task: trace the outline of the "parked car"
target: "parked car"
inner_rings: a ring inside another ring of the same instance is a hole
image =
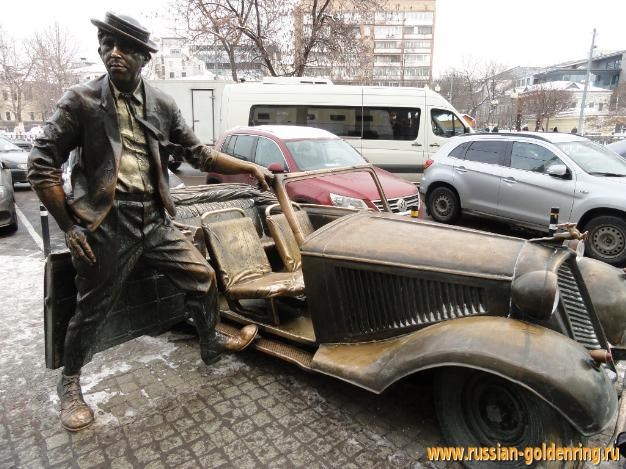
[[[18,222],[15,204],[12,177],[11,172],[1,160],[0,162],[0,227],[9,227],[14,230],[17,229]]]
[[[0,159],[4,164],[6,168],[10,169],[12,175],[13,183],[28,183],[27,176],[27,160],[29,153],[20,148],[6,138],[0,136]]]
[[[452,139],[428,162],[421,188],[426,198],[428,212],[436,221],[455,224],[462,212],[498,220],[544,232],[549,231],[549,214],[553,206],[560,209],[559,221],[576,223],[581,231],[589,230],[588,255],[617,266],[626,263],[626,162],[613,152],[582,137],[570,134],[552,133],[500,133],[496,134],[473,134]]]
[[[606,148],[616,153],[625,158],[626,158],[626,139],[624,139],[612,143],[607,145]]]
[[[545,442],[574,447],[585,444],[586,437],[606,430],[618,412],[615,368],[607,352],[616,360],[624,359],[623,337],[626,326],[626,287],[621,270],[593,259],[581,258],[560,237],[526,240],[383,213],[309,204],[296,211],[285,188],[292,181],[315,178],[320,174],[277,174],[275,185],[277,199],[244,184],[216,184],[171,191],[178,211],[174,223],[185,230],[190,238],[204,243],[216,273],[220,292],[221,333],[232,333],[232,324],[257,324],[262,332],[250,349],[287,361],[307,371],[337,378],[378,394],[401,380],[419,374],[433,377],[435,406],[446,446],[475,447],[539,447]],[[94,346],[98,351],[144,334],[156,334],[184,318],[183,294],[163,277],[139,265]],[[68,252],[51,255],[46,264],[45,291],[46,365],[53,369],[63,365],[63,337],[74,307],[73,270]],[[327,170],[336,175],[364,172],[374,179],[378,173],[367,167]]]
[[[323,129],[299,126],[264,126],[238,127],[224,133],[216,144],[216,149],[232,156],[270,168],[274,172],[289,172],[310,171],[359,165],[367,161],[350,145],[335,135]],[[353,208],[382,210],[383,204],[378,196],[378,192],[370,177],[363,173],[354,173],[347,176],[343,174],[328,175],[318,178],[304,180],[290,184],[288,190],[290,197],[297,202],[339,206]],[[419,193],[414,185],[380,168],[375,168],[393,212],[407,213],[412,206],[419,207],[420,202]],[[209,173],[207,177],[207,183],[231,182],[255,183],[255,179],[246,174],[228,175]]]
[[[34,143],[30,140],[19,138],[9,138],[9,141],[15,145],[19,148],[25,151],[30,152],[32,148],[33,144]]]

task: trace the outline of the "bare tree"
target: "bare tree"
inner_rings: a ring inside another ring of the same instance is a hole
[[[546,129],[549,125],[549,119],[555,116],[559,113],[569,109],[573,100],[573,92],[554,88],[550,83],[543,83],[538,85],[520,95],[519,100],[520,112],[533,117],[536,121],[536,131],[542,127],[544,118],[546,121]]]
[[[510,85],[507,80],[500,80],[498,76],[506,67],[496,62],[483,62],[470,57],[465,57],[462,67],[450,70],[443,74],[437,81],[441,88],[441,94],[449,100],[454,107],[472,116],[477,116],[485,120],[489,121],[492,113],[491,102],[501,97]]]
[[[8,91],[11,107],[16,117],[18,124],[23,121],[22,116],[24,95],[33,71],[34,60],[19,47],[14,39],[10,37],[0,30],[0,82],[4,83]]]
[[[626,83],[620,82],[618,86],[614,90],[611,97],[610,102],[610,109],[614,112],[618,113],[623,112],[626,108]]]
[[[37,101],[41,110],[45,114],[52,110],[54,104],[66,89],[78,81],[74,68],[77,51],[76,43],[67,30],[60,27],[57,22],[39,32],[35,32],[28,44],[28,49],[33,65],[33,72],[32,76],[37,90]]]
[[[175,7],[184,19],[190,39],[204,41],[215,38],[226,52],[231,67],[233,80],[237,80],[239,64],[247,59],[260,62],[265,72],[272,76],[286,75],[303,76],[307,67],[315,64],[324,65],[356,58],[362,58],[363,54],[359,53],[363,46],[360,34],[359,23],[363,15],[372,10],[379,0],[350,0],[341,2],[337,0],[309,0],[302,2],[295,0],[175,0]]]

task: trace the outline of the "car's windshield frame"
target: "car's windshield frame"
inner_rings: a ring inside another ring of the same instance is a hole
[[[367,163],[364,157],[353,147],[342,139],[334,138],[308,138],[302,139],[285,140],[284,143],[288,150],[299,171],[308,171],[322,169],[328,169],[359,165]],[[329,153],[328,149],[336,151],[333,159]],[[304,153],[312,148],[316,150],[307,155]],[[344,155],[350,157],[354,159],[341,159]],[[338,154],[339,151],[343,151],[343,155]]]
[[[602,176],[622,176],[626,177],[626,162],[622,157],[600,145],[590,141],[582,140],[574,140],[570,141],[553,143],[560,150],[581,169],[588,174]]]

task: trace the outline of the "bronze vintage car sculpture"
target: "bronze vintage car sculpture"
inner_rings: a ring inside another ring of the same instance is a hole
[[[446,443],[451,446],[540,446],[542,441],[570,447],[607,428],[618,411],[617,377],[613,360],[622,358],[622,338],[626,322],[626,287],[623,272],[604,263],[581,257],[558,237],[530,241],[383,213],[310,205],[300,207],[288,201],[285,186],[291,181],[330,173],[326,170],[277,176],[276,199],[249,186],[234,184],[192,187],[171,192],[177,204],[176,222],[207,254],[217,273],[221,291],[222,331],[228,333],[232,324],[258,324],[261,334],[251,347],[311,371],[329,375],[379,394],[402,378],[430,369],[434,374],[436,409]],[[158,273],[138,269],[135,273],[134,295],[123,296],[99,345],[100,350],[145,333],[157,334],[183,319],[181,297]],[[46,270],[46,358],[48,368],[61,366],[63,332],[72,310],[72,286],[57,280],[72,273],[65,252],[50,256]],[[331,171],[336,172],[369,171],[384,200],[384,193],[368,165]]]

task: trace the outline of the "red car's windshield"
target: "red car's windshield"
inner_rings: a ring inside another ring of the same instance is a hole
[[[297,165],[299,170],[303,171],[350,166],[366,163],[363,158],[351,145],[340,139],[309,139],[307,140],[286,141],[285,143]]]

